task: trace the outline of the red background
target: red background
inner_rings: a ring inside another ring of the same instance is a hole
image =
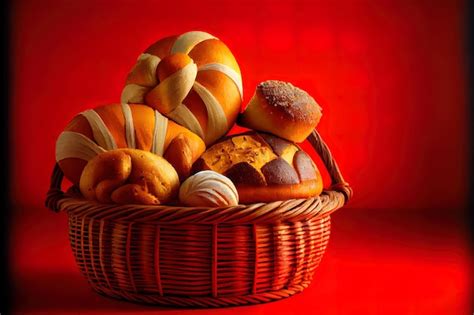
[[[366,314],[387,313],[469,313],[470,283],[470,257],[466,238],[467,228],[462,222],[467,196],[468,140],[465,20],[466,3],[462,1],[256,1],[244,0],[232,2],[206,0],[194,1],[109,1],[23,0],[12,3],[12,90],[11,123],[12,199],[14,204],[11,239],[13,276],[20,310],[26,311],[126,309],[131,312],[142,307],[96,297],[79,276],[68,245],[65,215],[53,215],[42,206],[54,161],[54,146],[56,138],[70,119],[81,110],[119,100],[125,77],[141,51],[158,38],[191,30],[204,30],[220,38],[231,48],[241,67],[244,87],[244,105],[250,99],[257,83],[271,78],[289,81],[309,92],[323,108],[323,117],[318,129],[332,150],[346,178],[356,193],[348,207],[334,215],[332,242],[315,278],[320,280],[298,297],[273,304],[245,309],[257,313],[301,310],[306,307],[318,307],[318,312],[337,314],[363,309]],[[55,286],[57,281],[70,281],[75,287],[67,292]],[[61,299],[48,298],[49,294],[63,295]]]

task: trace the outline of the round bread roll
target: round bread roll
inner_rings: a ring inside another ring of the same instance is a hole
[[[181,203],[188,206],[220,207],[238,205],[239,199],[238,193],[235,186],[230,179],[216,172],[207,170],[208,171],[201,171],[189,177],[181,186],[179,192],[179,198]]]
[[[182,180],[189,176],[192,165],[205,149],[205,144],[199,137],[183,127],[169,120],[157,111],[145,105],[135,104],[112,104],[85,111],[74,117],[57,139],[56,146],[56,160],[64,174],[72,183],[78,184],[82,171],[89,160],[98,154],[102,152],[119,148],[134,148],[152,152],[165,158],[173,165]]]
[[[163,38],[146,49],[139,57],[134,67],[128,75],[121,99],[123,103],[141,103],[146,104],[156,109],[161,113],[200,136],[209,145],[227,133],[234,123],[240,110],[242,99],[242,81],[239,67],[232,53],[222,41],[210,34],[198,31],[192,31],[180,35]]]
[[[311,96],[306,92],[294,86],[290,83],[274,80],[270,80],[260,83],[257,87],[255,92],[244,112],[238,117],[238,124],[251,129],[268,132],[293,142],[299,143],[305,140],[318,124],[322,115],[321,108]]]
[[[103,152],[97,155],[88,162],[83,171],[80,180],[80,188],[81,192],[86,199],[106,203],[131,204],[144,204],[149,205],[165,203],[175,197],[179,187],[179,182],[178,175],[173,167],[165,159],[150,152],[136,149],[120,149]]]
[[[307,198],[319,195],[323,188],[322,179],[318,169],[310,157],[295,144],[270,134],[253,132],[233,135],[211,146],[193,165],[193,173],[203,170],[211,170],[227,176],[236,186],[239,196],[240,202],[244,204],[301,198]]]

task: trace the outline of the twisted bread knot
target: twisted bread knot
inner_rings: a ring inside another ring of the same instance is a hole
[[[121,99],[123,103],[144,103],[154,108],[164,115],[198,135],[209,145],[228,132],[234,123],[240,110],[242,99],[242,81],[239,67],[231,52],[219,39],[205,32],[193,31],[177,36],[165,38],[152,45],[140,56],[127,78]]]
[[[80,188],[81,192],[86,199],[98,201],[102,203],[135,204],[158,204],[167,202],[176,195],[179,185],[178,175],[174,169],[165,159],[150,152],[133,149],[119,149],[117,150],[107,151],[97,155],[86,165],[80,179]]]

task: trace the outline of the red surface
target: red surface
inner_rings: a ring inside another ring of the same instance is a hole
[[[471,261],[460,211],[466,206],[467,186],[467,142],[466,65],[464,18],[466,3],[461,1],[249,1],[181,1],[177,7],[175,1],[97,1],[23,0],[12,3],[12,52],[13,62],[11,124],[12,198],[16,206],[12,223],[11,255],[18,310],[64,313],[80,313],[154,311],[149,308],[103,298],[93,294],[77,272],[68,243],[65,216],[50,213],[42,206],[54,160],[54,142],[67,122],[78,112],[107,102],[118,102],[125,76],[141,51],[158,38],[195,29],[205,30],[219,37],[231,48],[240,64],[244,83],[244,104],[251,98],[256,83],[268,79],[287,80],[307,90],[323,106],[324,115],[318,128],[338,161],[345,176],[354,188],[356,195],[347,209],[336,214],[328,253],[316,275],[317,281],[304,293],[287,300],[262,306],[214,311],[220,315],[242,312],[284,314],[299,313],[305,309],[323,314],[454,314],[471,313],[467,302],[472,295],[469,286]]]
[[[460,217],[453,217],[447,214],[433,216],[431,212],[406,213],[402,217],[398,210],[366,210],[346,209],[335,213],[332,218],[332,232],[328,247],[321,264],[317,269],[311,286],[301,293],[285,300],[256,306],[227,308],[214,310],[177,310],[165,307],[166,314],[321,314],[363,314],[406,315],[415,314],[444,315],[471,314],[472,310],[470,303],[473,294],[470,284],[472,277],[472,263],[466,238],[467,230]],[[137,314],[155,312],[163,308],[139,305],[103,297],[95,293],[79,273],[68,243],[65,214],[41,213],[42,209],[34,209],[39,213],[34,215],[20,215],[13,234],[13,240],[18,257],[13,274],[14,278],[15,313],[72,314]],[[41,227],[36,225],[37,219],[48,218]]]

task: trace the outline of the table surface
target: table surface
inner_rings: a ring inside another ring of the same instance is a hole
[[[462,214],[456,215],[449,211],[442,212],[409,210],[378,210],[344,209],[332,214],[332,232],[329,246],[309,288],[297,295],[280,301],[260,305],[214,309],[178,309],[141,305],[99,296],[91,289],[76,267],[68,242],[66,214],[53,214],[40,206],[36,209],[17,207],[11,221],[11,271],[13,286],[13,314],[131,314],[161,311],[171,314],[303,314],[472,314],[472,256],[468,240],[469,228]]]

